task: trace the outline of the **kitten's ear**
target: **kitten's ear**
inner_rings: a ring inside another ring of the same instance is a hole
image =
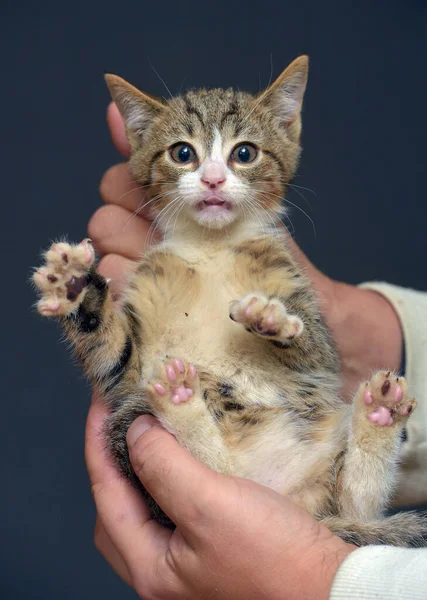
[[[164,104],[161,100],[142,92],[123,79],[113,74],[106,74],[105,79],[113,100],[116,104],[124,120],[128,139],[131,146],[132,150],[136,149],[141,143],[144,133],[154,119],[164,108]]]
[[[301,126],[300,117],[303,99],[308,77],[308,56],[303,55],[294,60],[282,73],[261,95],[261,102],[268,106],[269,108],[288,129],[288,135],[296,138],[295,142],[299,137]]]

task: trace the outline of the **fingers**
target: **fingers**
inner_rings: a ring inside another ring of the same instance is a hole
[[[130,572],[122,557],[108,535],[99,517],[97,517],[94,534],[94,542],[97,549],[118,575],[130,586],[132,586],[132,580]]]
[[[98,266],[98,270],[105,278],[110,279],[109,287],[114,297],[119,297],[122,295],[128,284],[130,276],[138,264],[117,254],[110,254],[102,258]]]
[[[136,217],[122,207],[110,205],[99,208],[92,217],[89,223],[88,228],[89,235],[96,247],[97,251],[101,254],[117,253],[131,259],[140,259],[146,248],[146,243],[151,224],[143,219]]]
[[[144,486],[169,517],[178,525],[180,529],[190,536],[194,530],[201,522],[205,522],[207,513],[214,512],[215,497],[220,492],[218,483],[221,475],[212,471],[193,458],[188,451],[181,447],[173,436],[147,417],[138,417],[128,430],[127,439],[132,466]],[[147,424],[151,427],[146,431]]]
[[[135,489],[118,472],[106,453],[103,432],[104,422],[108,412],[101,402],[92,402],[87,421],[85,455],[95,503],[106,534],[122,557],[130,572],[137,566],[141,572],[146,564],[148,578],[152,575],[150,571],[163,560],[169,544],[171,533],[150,518],[150,513],[140,493]]]
[[[107,109],[107,122],[113,142],[117,150],[125,157],[129,157],[130,153],[130,147],[126,135],[124,123],[116,104],[112,102],[109,105]]]
[[[145,216],[146,211],[144,205],[147,200],[144,193],[145,187],[135,182],[130,172],[129,163],[120,163],[108,169],[103,176],[100,185],[100,194],[103,200],[107,204],[114,204],[122,206],[131,212],[138,211],[139,216]]]

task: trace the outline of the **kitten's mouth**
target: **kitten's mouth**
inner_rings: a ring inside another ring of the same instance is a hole
[[[232,203],[217,196],[212,196],[200,201],[196,204],[196,209],[200,211],[205,211],[210,213],[214,213],[224,211],[224,210],[229,211],[232,207]]]

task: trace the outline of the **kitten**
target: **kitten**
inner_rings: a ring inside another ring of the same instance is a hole
[[[109,448],[123,474],[139,485],[130,465],[125,438],[130,423],[140,414],[153,414],[195,457],[219,472],[249,478],[290,497],[345,540],[358,544],[426,545],[427,524],[420,515],[409,513],[383,518],[383,512],[395,486],[401,431],[416,402],[407,397],[405,379],[386,372],[376,372],[370,381],[361,383],[351,406],[340,399],[339,357],[307,278],[294,261],[280,217],[287,185],[295,173],[300,153],[301,109],[308,73],[308,58],[303,56],[294,61],[267,90],[255,96],[230,89],[195,90],[166,102],[143,93],[115,75],[106,75],[106,81],[124,119],[132,152],[130,163],[135,180],[144,188],[155,225],[163,234],[163,241],[148,251],[135,270],[120,306],[114,302],[105,279],[96,272],[94,249],[89,239],[75,245],[56,243],[45,253],[45,265],[33,275],[41,296],[38,307],[40,314],[60,320],[91,382],[99,389],[112,411],[105,427]],[[152,513],[161,523],[172,524],[151,498]]]

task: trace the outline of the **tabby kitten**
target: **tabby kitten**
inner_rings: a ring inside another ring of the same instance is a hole
[[[301,109],[308,71],[308,59],[304,55],[293,62],[267,90],[255,96],[230,89],[195,90],[166,102],[143,93],[115,75],[106,75],[107,83],[124,119],[132,152],[130,163],[135,180],[145,189],[154,223],[163,234],[163,241],[149,250],[139,264],[120,306],[113,299],[106,280],[96,272],[94,249],[89,239],[77,245],[54,243],[45,255],[46,264],[33,275],[41,294],[37,309],[43,316],[59,318],[92,384],[99,389],[112,411],[105,428],[110,450],[123,474],[139,485],[130,465],[125,438],[130,423],[140,414],[153,414],[195,457],[219,472],[249,478],[290,497],[344,539],[358,545],[384,543],[406,546],[426,544],[427,527],[421,516],[410,513],[383,518],[383,512],[395,485],[401,431],[416,402],[407,398],[405,379],[388,372],[377,372],[370,381],[361,384],[350,407],[341,400],[338,355],[307,278],[294,261],[280,217],[288,183],[295,173],[300,153]],[[154,517],[167,525],[172,523],[151,500]]]

